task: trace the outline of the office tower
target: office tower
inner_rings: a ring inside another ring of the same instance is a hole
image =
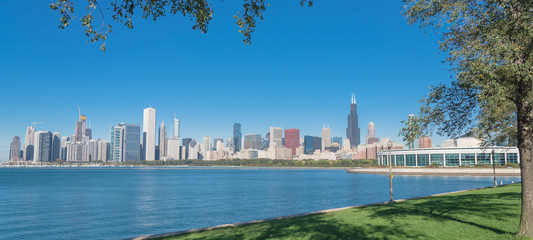
[[[165,123],[164,125],[164,121],[163,120],[159,127],[159,141],[158,145],[159,147],[159,159],[162,160],[167,154],[168,149],[167,148],[167,129]]]
[[[114,162],[122,162],[123,157],[123,148],[124,140],[123,142],[124,136],[125,125],[124,123],[120,123],[116,126],[111,126],[110,133],[110,156],[109,161]]]
[[[268,149],[270,144],[270,132],[267,132],[265,135],[265,137],[263,141],[263,149]]]
[[[10,145],[10,152],[9,161],[12,162],[17,162],[21,160],[20,157],[20,149],[21,145],[20,138],[19,136],[15,136],[12,141]]]
[[[73,141],[80,141],[78,142],[84,141],[86,140],[85,135],[86,137],[86,121],[87,117],[85,115],[81,115],[81,111],[80,113],[79,117],[79,121],[76,121],[76,129],[75,136]]]
[[[167,140],[167,157],[168,157],[174,160],[179,160],[180,158],[180,142],[179,138],[175,137],[172,137]]]
[[[125,124],[124,128],[123,149],[123,161],[139,161],[141,158],[140,133],[141,127],[137,124]],[[154,159],[155,157],[155,145],[154,147]],[[154,127],[154,138],[155,136],[155,125]],[[155,124],[155,118],[154,121]],[[155,137],[154,140],[155,142]]]
[[[320,137],[313,137],[313,142],[314,150],[320,150],[322,149],[321,145],[322,147],[322,138]]]
[[[110,161],[116,162],[133,161],[139,161],[141,157],[140,146],[140,126],[137,124],[128,124],[120,123],[116,126],[111,126],[110,149]]]
[[[269,137],[270,139],[269,144],[269,148],[282,147],[283,129],[279,127],[270,127],[270,133]]]
[[[198,159],[199,148],[199,144],[193,139],[193,140],[189,142],[188,153],[187,159],[192,159],[190,160],[197,159]]]
[[[179,137],[180,128],[179,119],[176,118],[176,114],[174,114],[174,126],[172,138],[173,137],[179,138],[180,136]]]
[[[419,138],[419,148],[431,148],[432,146],[432,140],[430,136],[423,136]]]
[[[328,124],[327,128],[324,124],[324,126],[322,130],[322,138],[321,147],[321,151],[322,151],[326,150],[324,149],[331,146],[331,131]]]
[[[368,125],[368,135],[366,137],[366,144],[370,144],[379,142],[379,138],[376,137],[375,132],[375,124],[372,122],[371,121]]]
[[[208,152],[211,150],[211,138],[208,136],[204,136],[203,141],[203,143],[201,149],[202,155],[205,160],[207,157]]]
[[[254,149],[258,150],[262,149],[262,144],[263,146],[261,135],[259,134],[246,134],[248,135],[244,135],[244,141],[243,148],[246,149]]]
[[[34,153],[33,162],[51,162],[51,145],[52,133],[48,131],[39,131],[35,133],[34,145],[35,145]]]
[[[183,138],[182,141],[182,146],[184,147],[184,151],[181,154],[184,156],[180,159],[188,159],[189,150],[189,146],[193,139],[191,138]]]
[[[296,154],[296,150],[300,145],[300,130],[298,129],[286,129],[285,132],[285,147],[292,149],[292,155],[294,155]]]
[[[183,138],[182,141],[182,146],[184,146],[188,148],[189,144],[191,143],[193,139],[191,138]]]
[[[23,151],[23,160],[28,161],[29,161],[33,160],[34,152],[34,137],[35,127],[33,126],[29,126],[28,128],[27,126],[27,131],[25,137],[25,143]]]
[[[99,161],[105,162],[108,161],[108,157],[110,150],[110,142],[105,141],[101,139],[98,139],[97,142],[97,148],[98,150],[96,160]]]
[[[148,161],[155,160],[155,149],[156,127],[156,109],[150,107],[144,109],[143,114],[143,142],[142,146],[143,150],[143,159]]]
[[[224,140],[221,138],[215,138],[213,141],[213,148],[218,151],[218,149],[216,149],[218,145],[217,146],[218,142],[222,142],[222,145],[224,145]]]
[[[98,143],[96,140],[92,139],[85,144],[85,148],[86,146],[84,161],[96,161],[96,160],[98,156]]]
[[[338,143],[341,148],[343,146],[343,142],[342,137],[332,137],[332,144],[334,143]]]
[[[66,136],[62,136],[64,137],[61,137],[61,142],[60,159],[66,161],[67,159],[67,154],[68,150],[67,148],[67,144],[70,140],[70,138]]]
[[[344,142],[342,147],[343,151],[346,151],[347,152],[351,150],[350,140],[347,138],[343,140],[345,141]]]
[[[89,127],[85,129],[85,135],[90,141],[92,138],[92,129]]]
[[[241,149],[242,145],[242,141],[241,124],[239,123],[235,123],[233,127],[233,144],[234,150],[233,148],[233,153],[239,152]]]
[[[61,134],[58,132],[54,132],[52,136],[51,143],[51,161],[55,161],[59,159],[61,159],[60,150],[61,152]]]
[[[224,146],[223,141],[219,141],[215,140],[216,146],[216,151],[219,152],[223,152],[224,150]]]
[[[346,136],[350,141],[351,147],[355,147],[360,144],[360,129],[358,126],[358,121],[357,106],[355,96],[353,93],[352,96],[350,108],[350,113],[348,116],[348,126],[346,130]]]
[[[313,154],[314,150],[314,137],[312,136],[305,135],[304,138],[304,153],[308,155],[309,155]]]

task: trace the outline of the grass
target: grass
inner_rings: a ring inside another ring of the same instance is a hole
[[[432,239],[525,239],[514,236],[518,228],[520,213],[521,184],[514,184],[495,188],[483,189],[394,203],[387,205],[377,205],[355,208],[322,214],[278,220],[233,227],[229,227],[190,233],[165,239],[314,239],[404,239],[409,238]]]

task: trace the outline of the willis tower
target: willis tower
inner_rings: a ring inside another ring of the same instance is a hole
[[[346,130],[346,136],[350,141],[351,148],[355,147],[360,144],[360,129],[358,126],[358,122],[357,107],[356,103],[355,94],[352,93],[352,95],[350,107],[350,113],[348,116],[348,126]]]

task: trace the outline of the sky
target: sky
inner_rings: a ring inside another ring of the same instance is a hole
[[[367,124],[371,121],[375,123],[377,137],[402,141],[398,134],[409,114],[418,112],[419,100],[429,92],[429,86],[450,81],[451,74],[447,63],[441,63],[447,54],[439,52],[438,45],[439,36],[408,24],[402,14],[402,1],[378,0],[368,1],[350,0],[334,1],[316,0],[311,8],[299,6],[299,0],[271,0],[263,21],[257,22],[251,45],[244,44],[233,17],[241,8],[238,1],[213,1],[214,14],[207,34],[193,29],[191,20],[180,15],[170,15],[155,21],[135,17],[133,30],[112,21],[113,31],[108,37],[106,53],[99,50],[99,43],[88,43],[79,22],[86,1],[76,1],[78,13],[67,29],[58,29],[60,15],[49,8],[50,0],[0,1],[0,110],[0,163],[8,160],[10,142],[14,136],[20,136],[23,143],[26,129],[33,122],[43,122],[37,126],[37,131],[59,132],[65,136],[73,135],[79,106],[90,122],[94,137],[109,140],[109,127],[120,122],[142,124],[143,109],[151,106],[157,110],[157,127],[162,120],[170,126],[175,113],[181,124],[181,137],[191,137],[201,142],[204,136],[227,139],[231,137],[234,123],[242,123],[242,134],[260,133],[264,138],[270,126],[300,129],[300,135],[320,136],[323,124],[329,124],[333,136],[345,137],[351,94],[356,94],[362,143],[367,133]],[[433,144],[440,145],[444,137],[433,136]]]

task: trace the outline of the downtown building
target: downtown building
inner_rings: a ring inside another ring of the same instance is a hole
[[[346,138],[349,139],[351,148],[356,148],[360,143],[360,129],[358,125],[357,103],[356,102],[355,96],[353,93],[352,95],[350,107],[350,113],[348,116],[348,126],[346,130]]]
[[[110,128],[110,157],[109,161],[116,162],[137,161],[141,160],[140,130],[140,126],[137,124],[129,124],[119,123],[119,124]]]
[[[142,160],[152,161],[156,159],[156,143],[155,145],[156,139],[156,109],[150,107],[143,110],[143,120],[142,151]]]

